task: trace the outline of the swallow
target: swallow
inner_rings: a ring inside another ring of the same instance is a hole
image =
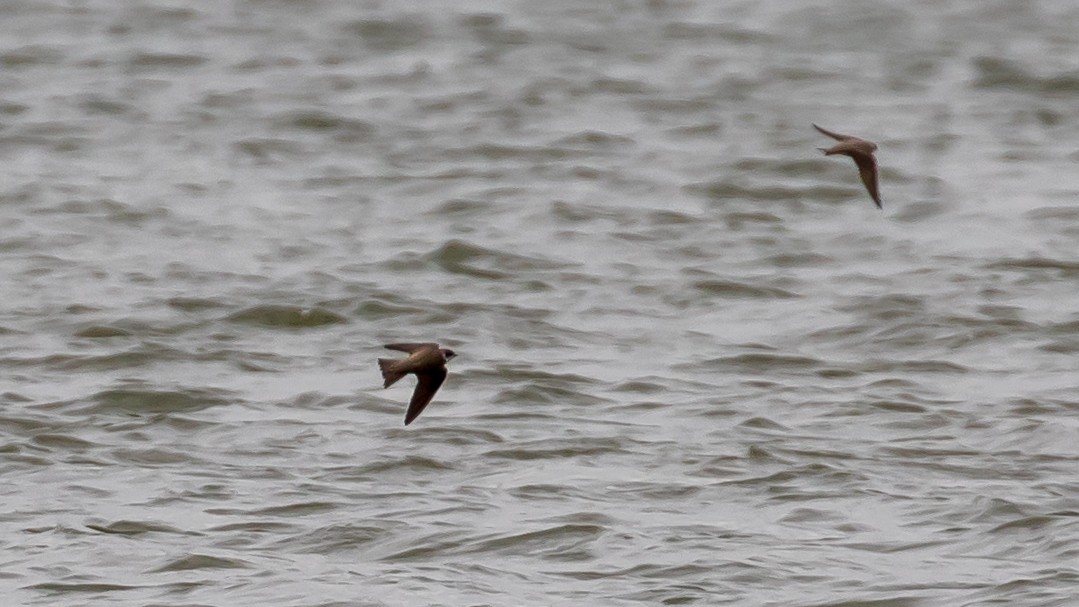
[[[878,165],[873,153],[878,149],[875,143],[857,137],[831,132],[813,123],[814,128],[823,134],[840,142],[830,148],[817,148],[827,155],[847,155],[853,159],[858,168],[861,179],[878,208],[883,209],[879,193],[878,178]]]
[[[408,353],[408,358],[394,359],[379,358],[378,363],[384,382],[384,388],[388,388],[407,374],[415,374],[418,382],[411,398],[404,422],[406,426],[416,419],[429,403],[446,378],[447,374],[446,363],[457,355],[453,350],[442,348],[436,343],[396,343],[383,345],[385,348]]]

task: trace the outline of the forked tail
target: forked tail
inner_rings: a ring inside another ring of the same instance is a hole
[[[378,362],[381,373],[384,380],[384,389],[389,387],[406,375],[406,373],[396,371],[394,367],[397,361],[391,359],[379,358]]]

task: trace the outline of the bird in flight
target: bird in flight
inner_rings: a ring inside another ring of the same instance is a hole
[[[827,155],[847,155],[853,159],[858,168],[861,179],[878,208],[883,208],[880,197],[878,182],[878,166],[874,154],[878,147],[875,143],[856,137],[832,132],[814,124],[813,125],[819,132],[838,141],[838,143],[830,148],[817,148]]]
[[[438,343],[395,343],[384,345],[385,348],[408,353],[408,357],[400,359],[379,358],[378,363],[384,382],[384,388],[388,388],[407,374],[415,374],[418,381],[407,410],[404,423],[406,426],[416,419],[429,403],[447,376],[446,362],[455,357],[456,353],[452,350],[440,347]]]

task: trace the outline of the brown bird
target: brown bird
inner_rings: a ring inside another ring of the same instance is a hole
[[[385,348],[409,353],[408,358],[398,359],[379,358],[378,362],[384,381],[384,388],[388,388],[406,375],[411,373],[416,375],[418,382],[411,398],[404,422],[406,426],[416,419],[429,403],[447,376],[446,362],[455,357],[456,353],[450,349],[440,348],[438,343],[396,343],[384,345]]]
[[[873,153],[877,150],[877,145],[872,142],[856,137],[832,132],[813,124],[818,131],[840,142],[830,148],[817,148],[827,155],[846,155],[852,158],[858,167],[859,173],[864,184],[877,207],[882,209],[878,183],[878,165]]]

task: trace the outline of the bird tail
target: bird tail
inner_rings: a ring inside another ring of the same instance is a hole
[[[378,363],[384,382],[384,389],[389,387],[406,375],[406,373],[396,370],[396,364],[398,361],[391,359],[379,358]]]

